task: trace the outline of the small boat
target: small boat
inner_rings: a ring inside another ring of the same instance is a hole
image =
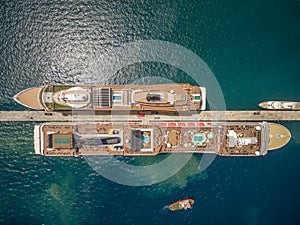
[[[300,110],[300,102],[296,102],[282,101],[267,101],[259,103],[259,107],[266,109],[275,110]]]
[[[175,211],[185,209],[183,210],[191,209],[193,204],[196,202],[194,200],[190,198],[185,198],[187,199],[180,200],[173,203],[169,205],[169,210],[171,211]]]

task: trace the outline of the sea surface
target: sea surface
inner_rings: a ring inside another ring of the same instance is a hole
[[[124,1],[38,0],[34,1],[0,0],[0,110],[27,110],[11,98],[23,89],[48,83],[71,84],[97,83],[104,84],[124,84],[150,82],[158,82],[162,80],[200,84],[205,77],[201,72],[195,77],[171,65],[155,61],[138,61],[122,68],[112,75],[96,73],[104,66],[99,59],[113,50],[129,43],[136,47],[142,41],[155,40],[180,46],[194,53],[204,61],[214,75],[222,91],[227,109],[258,109],[257,104],[265,100],[300,100],[300,0],[257,0],[249,1],[227,0],[197,0],[175,1],[164,0]],[[177,174],[162,182],[144,186],[130,186],[117,183],[105,178],[91,167],[84,158],[45,157],[33,154],[33,122],[23,123],[1,122],[0,127],[0,224],[148,224],[214,224],[263,225],[300,224],[300,122],[287,122],[281,123],[292,131],[292,139],[286,146],[263,157],[243,158],[216,157],[206,170],[198,170],[202,155],[193,155],[188,163]],[[169,212],[165,206],[184,197],[192,197],[197,201],[192,209],[187,211]],[[165,159],[160,156],[146,159],[136,158],[117,159],[133,165],[146,165]],[[145,49],[135,48],[135,52],[141,52]]]

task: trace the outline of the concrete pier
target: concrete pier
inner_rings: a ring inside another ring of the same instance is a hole
[[[47,122],[55,122],[90,121],[139,121],[157,121],[161,120],[166,121],[185,121],[189,120],[206,121],[300,121],[300,111],[275,111],[271,110],[251,111],[203,111],[198,114],[181,114],[177,115],[173,114],[164,114],[160,113],[156,114],[152,114],[138,115],[138,113],[133,114],[116,112],[101,114],[96,114],[92,111],[81,112],[79,111],[46,113],[43,111],[0,111],[0,121],[24,121]]]

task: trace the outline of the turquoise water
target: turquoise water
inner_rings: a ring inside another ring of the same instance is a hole
[[[222,89],[227,109],[257,109],[257,103],[266,100],[300,100],[300,25],[300,2],[295,0],[281,1],[151,1],[135,2],[129,1],[55,1],[0,1],[0,109],[5,110],[25,110],[25,108],[13,102],[12,97],[21,90],[47,82],[58,83],[129,83],[145,77],[160,77],[177,82],[194,82],[187,74],[173,67],[156,62],[138,63],[119,70],[113,78],[102,75],[94,76],[93,66],[101,55],[125,43],[142,40],[160,40],[174,43],[191,50],[203,59],[212,70]],[[252,158],[231,158],[217,157],[205,171],[200,173],[198,167],[202,155],[194,155],[186,166],[178,173],[166,181],[149,186],[133,187],[118,184],[104,178],[94,171],[83,158],[48,158],[33,154],[33,123],[0,123],[0,201],[0,224],[223,224],[299,224],[300,183],[299,179],[300,163],[300,123],[284,122],[292,133],[292,141],[281,150],[270,152],[266,157]],[[171,213],[163,207],[184,197],[192,197],[197,201],[191,211]],[[146,159],[132,158],[123,160],[131,164],[150,163],[161,160],[163,156]]]

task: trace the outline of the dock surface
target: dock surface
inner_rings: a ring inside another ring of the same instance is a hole
[[[181,114],[177,115],[173,114],[140,114],[136,113],[134,114],[115,112],[103,114],[97,114],[93,111],[87,111],[85,112],[77,111],[45,113],[45,111],[0,111],[0,122],[9,121],[23,121],[46,122],[63,122],[86,121],[88,122],[99,121],[157,121],[161,120],[166,121],[185,121],[189,120],[206,121],[300,121],[300,111],[276,111],[270,110],[252,111],[246,110],[244,111],[203,111],[198,114]]]

